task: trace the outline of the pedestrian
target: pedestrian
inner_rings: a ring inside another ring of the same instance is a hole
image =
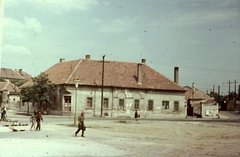
[[[84,121],[85,117],[84,116],[85,112],[83,110],[80,115],[78,117],[78,128],[76,132],[75,131],[75,136],[77,136],[77,134],[78,134],[80,130],[82,130],[82,134],[81,137],[85,137],[84,134],[85,128]]]
[[[134,116],[136,121],[138,121],[138,117],[139,117],[137,110],[135,110],[135,115]]]
[[[3,112],[4,108],[1,108],[1,122],[3,119]]]
[[[6,121],[6,110],[4,106],[1,111],[1,121]]]
[[[36,117],[37,113],[34,111],[35,112],[31,115],[30,120],[31,124],[32,123],[30,130],[31,131],[34,126],[34,130],[35,129]]]
[[[39,130],[40,132],[41,126],[40,121],[42,120],[43,122],[43,119],[40,111],[38,111],[38,113],[36,115],[36,120],[37,124],[36,131]]]

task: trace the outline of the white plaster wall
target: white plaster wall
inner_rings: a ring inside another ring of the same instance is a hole
[[[108,112],[108,117],[133,117],[135,112],[134,105],[134,99],[140,99],[140,108],[138,112],[140,113],[141,117],[149,118],[153,117],[174,116],[178,116],[185,117],[185,96],[183,92],[156,92],[158,91],[147,92],[144,90],[126,90],[122,89],[104,88],[103,98],[108,98],[109,102],[109,109],[103,109],[103,115]],[[101,115],[101,88],[95,88],[85,87],[79,86],[77,93],[77,115],[82,111],[86,111],[86,116],[93,116],[97,117]],[[124,110],[119,110],[119,98],[125,99],[125,106]],[[154,111],[147,111],[148,105],[148,100],[153,100],[154,104]],[[93,97],[93,108],[87,108],[87,97]],[[162,101],[169,101],[170,108],[166,111],[167,110],[162,109]],[[76,105],[75,104],[75,88],[71,89],[67,89],[72,93],[72,106]],[[174,105],[174,101],[179,101],[179,112],[173,112]],[[73,114],[76,108],[72,107],[72,112]]]

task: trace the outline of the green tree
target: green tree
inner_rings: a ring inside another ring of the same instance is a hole
[[[21,90],[21,99],[24,101],[38,102],[39,104],[39,109],[42,109],[43,104],[47,104],[51,103],[49,95],[54,91],[55,91],[55,87],[48,78],[48,75],[44,73],[41,73],[39,76],[32,78],[33,84],[32,86],[24,87]]]
[[[19,87],[28,81],[29,80],[11,80],[12,83]]]
[[[41,73],[39,76],[32,78],[33,82],[34,98],[36,98],[36,102],[37,100],[39,103],[39,108],[42,109],[43,104],[48,104],[48,103],[52,104],[51,103],[49,95],[54,91],[55,91],[55,85],[51,84],[51,82],[48,78],[48,75],[44,73]]]

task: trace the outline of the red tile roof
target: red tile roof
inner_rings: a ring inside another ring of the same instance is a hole
[[[195,99],[202,100],[207,100],[211,99],[211,97],[207,95],[207,94],[202,91],[198,89],[195,89],[194,87],[194,89],[188,86],[185,86],[184,89],[187,90],[185,94],[185,98],[186,100],[190,99],[194,99],[197,100]]]
[[[13,84],[9,82],[0,82],[0,91],[9,90],[7,91],[14,92],[20,92],[20,91],[17,86],[16,86]]]
[[[15,71],[11,69],[5,68],[1,68],[1,70],[0,77],[6,79],[14,79],[23,80],[27,80],[31,79],[31,76],[25,72],[21,71],[21,74],[20,71],[15,70]]]
[[[149,89],[166,90],[181,91],[185,92],[184,88],[172,81],[145,64],[142,64],[142,84],[138,84],[137,77],[137,73],[138,63],[125,62],[113,61],[105,61],[104,68],[104,86],[134,88]],[[48,77],[52,82],[54,84],[75,84],[73,79],[79,78],[81,85],[100,86],[102,85],[102,64],[103,64],[102,60],[78,59],[80,60],[74,60],[70,61],[60,62],[47,69],[44,73],[49,75]],[[30,81],[26,84],[32,84]]]

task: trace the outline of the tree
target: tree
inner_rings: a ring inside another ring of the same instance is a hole
[[[48,78],[48,75],[44,73],[41,73],[39,76],[32,78],[33,84],[32,86],[25,87],[21,89],[21,99],[24,101],[38,102],[39,104],[39,109],[42,109],[43,104],[47,104],[51,103],[49,95],[54,91],[55,91],[55,87]]]
[[[44,73],[42,73],[38,76],[33,78],[32,77],[33,83],[34,96],[39,103],[39,108],[42,109],[42,105],[44,104],[51,103],[49,95],[54,91],[55,91],[55,87],[48,78],[48,75]]]

